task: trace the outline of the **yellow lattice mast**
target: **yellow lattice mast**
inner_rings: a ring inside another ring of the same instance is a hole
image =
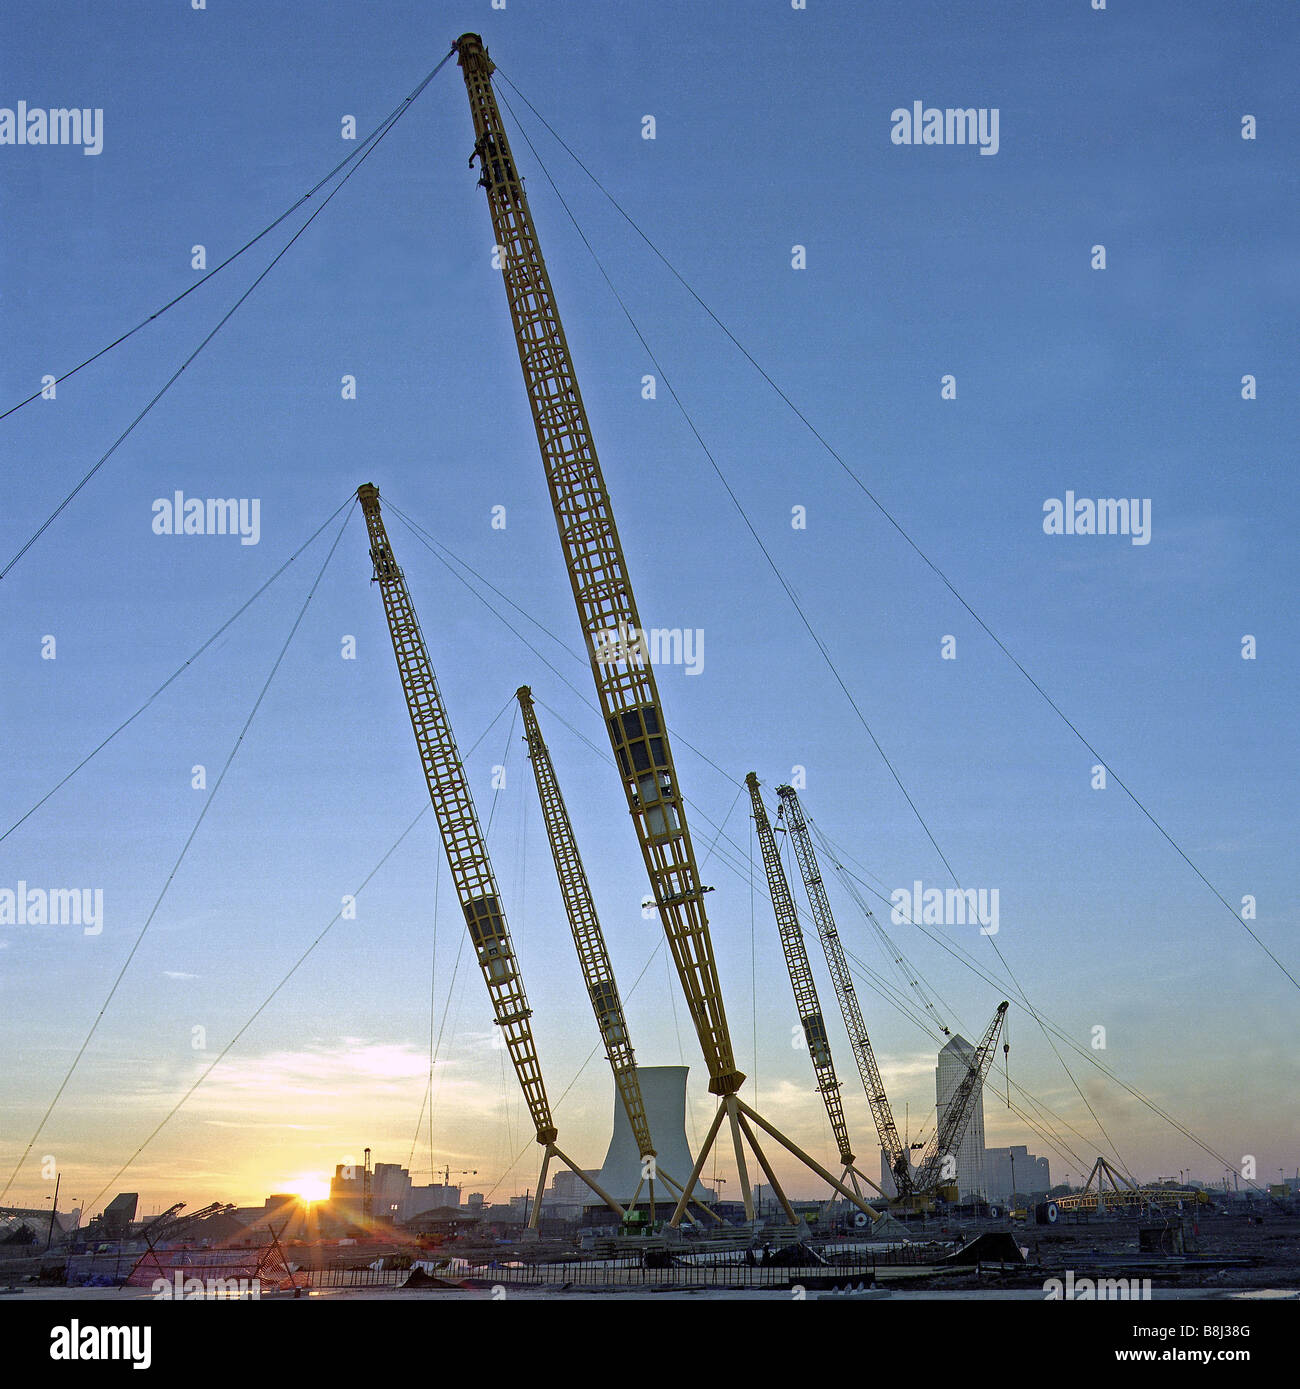
[[[641,1157],[641,1176],[628,1208],[634,1209],[643,1186],[647,1187],[652,1224],[655,1218],[654,1182],[659,1179],[673,1194],[674,1203],[685,1188],[659,1164],[652,1139],[626,1019],[594,901],[552,761],[538,722],[530,688],[525,685],[516,692],[543,817],[556,873],[584,979],[618,1093]],[[718,1214],[702,1206],[715,1221],[720,1221]]]
[[[762,799],[756,774],[751,771],[746,778],[759,842],[785,959],[796,1003],[797,1012],[815,1074],[818,1091],[822,1094],[843,1170],[841,1177],[859,1191],[858,1178],[884,1196],[878,1185],[857,1168],[848,1133],[841,1095],[825,1023],[804,943],[797,910],[777,848],[775,837]]]
[[[753,1202],[742,1140],[747,1141],[769,1181],[777,1185],[750,1126],[751,1120],[854,1203],[874,1215],[861,1199],[737,1098],[745,1075],[737,1068],[724,1010],[698,870],[660,700],[611,507],[567,343],[523,187],[492,88],[493,66],[477,34],[464,34],[455,43],[471,107],[480,184],[486,191],[518,352],[564,556],[603,715],[659,915],[709,1073],[709,1090],[722,1099],[672,1222],[679,1223],[725,1117],[729,1121],[745,1212],[753,1218]]]
[[[910,1197],[914,1188],[907,1149],[900,1138],[866,1027],[797,792],[789,784],[777,787],[785,823],[791,838],[851,1046],[882,1146],[888,1157],[900,1198]]]
[[[367,483],[357,490],[369,536],[374,582],[378,583],[417,748],[458,898],[501,1033],[524,1094],[544,1156],[529,1226],[537,1228],[550,1161],[555,1157],[574,1172],[622,1219],[625,1210],[555,1145],[557,1136],[536,1052],[530,1020],[531,1013],[487,849],[462,764],[424,640],[402,571],[397,567],[381,516],[378,490]]]

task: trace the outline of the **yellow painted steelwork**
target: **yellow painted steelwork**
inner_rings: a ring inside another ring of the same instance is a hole
[[[655,1207],[654,1186],[657,1179],[673,1192],[673,1203],[683,1190],[679,1182],[658,1164],[643,1100],[629,1031],[597,911],[549,751],[540,729],[530,688],[524,685],[516,693],[545,826],[562,897],[591,1004],[619,1094],[641,1157],[641,1180],[628,1208],[635,1208],[643,1184],[648,1190],[652,1220]],[[713,1220],[721,1221],[714,1211],[702,1207]]]
[[[528,205],[491,84],[493,66],[478,35],[466,33],[456,43],[472,112],[480,183],[486,190],[517,346],[564,555],[603,714],[660,917],[709,1071],[709,1090],[723,1096],[737,1092],[745,1077],[736,1066],[724,1010],[699,874],[659,696],[610,503],[568,346]]]
[[[798,913],[778,851],[772,827],[763,802],[756,773],[751,772],[745,777],[781,942],[801,1024],[817,1082],[817,1090],[822,1094],[844,1175],[857,1190],[859,1176],[878,1191],[879,1187],[856,1168],[827,1030],[798,919]]]
[[[850,1043],[883,1149],[888,1157],[900,1198],[912,1195],[911,1171],[906,1149],[899,1135],[860,1007],[798,795],[793,786],[778,786],[786,826],[790,835]]]
[[[374,581],[379,585],[394,652],[420,759],[456,891],[483,978],[487,986],[495,1018],[521,1085],[544,1157],[530,1225],[536,1229],[548,1166],[553,1155],[578,1174],[621,1219],[624,1209],[560,1151],[531,1029],[531,1013],[484,837],[428,652],[401,568],[397,566],[382,519],[377,487],[363,484],[357,494],[367,526]]]
[[[585,641],[601,709],[661,923],[709,1073],[709,1090],[723,1099],[670,1223],[679,1224],[725,1116],[729,1120],[740,1188],[748,1219],[755,1214],[742,1140],[747,1140],[787,1211],[792,1214],[759,1147],[751,1122],[801,1160],[847,1199],[874,1217],[878,1213],[737,1097],[745,1077],[736,1064],[721,993],[700,878],[657,686],[603,475],[527,199],[492,88],[493,66],[478,35],[470,33],[455,41],[474,124],[475,143],[469,164],[478,164],[488,203],[518,352],[566,566]]]

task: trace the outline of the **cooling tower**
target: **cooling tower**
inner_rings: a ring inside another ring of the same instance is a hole
[[[647,1118],[659,1165],[679,1183],[686,1183],[694,1163],[685,1132],[687,1067],[681,1066],[637,1067]],[[640,1182],[641,1158],[621,1100],[615,1091],[612,1139],[597,1183],[619,1202],[630,1202]],[[670,1199],[670,1193],[665,1189],[663,1199]],[[656,1183],[656,1200],[661,1188]],[[643,1189],[640,1200],[648,1199]]]

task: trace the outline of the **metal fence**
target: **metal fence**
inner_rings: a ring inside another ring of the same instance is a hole
[[[312,1289],[335,1288],[397,1287],[405,1283],[410,1276],[410,1269],[390,1269],[376,1270],[367,1268],[359,1269],[336,1268],[330,1269],[303,1269],[297,1270],[309,1276]]]
[[[466,1281],[513,1286],[549,1286],[625,1288],[676,1287],[711,1288],[786,1288],[803,1283],[830,1284],[868,1282],[893,1268],[916,1268],[933,1266],[937,1257],[933,1251],[895,1251],[884,1261],[865,1256],[846,1263],[787,1267],[771,1264],[749,1264],[739,1259],[647,1269],[638,1261],[601,1261],[500,1266],[483,1265],[443,1275],[450,1281]]]

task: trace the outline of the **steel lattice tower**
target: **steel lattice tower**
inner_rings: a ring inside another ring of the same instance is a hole
[[[777,1184],[750,1125],[750,1120],[862,1209],[876,1215],[860,1198],[737,1097],[744,1078],[735,1062],[710,935],[701,882],[663,712],[609,498],[533,219],[492,87],[493,65],[478,35],[467,32],[455,44],[468,95],[476,140],[469,164],[477,162],[488,203],[521,367],[564,557],[603,716],[660,919],[709,1073],[709,1090],[722,1099],[672,1222],[679,1223],[725,1117],[729,1121],[746,1213],[753,1218],[753,1203],[743,1145],[746,1140],[770,1182]]]

